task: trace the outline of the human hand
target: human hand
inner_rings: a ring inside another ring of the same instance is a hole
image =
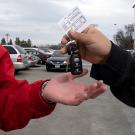
[[[93,26],[89,26],[81,33],[79,33],[73,30],[70,30],[68,34],[71,39],[76,40],[81,54],[81,57],[85,60],[90,62],[94,64],[103,64],[106,60],[107,59],[111,49],[111,42],[99,31],[94,27]],[[68,37],[69,36],[63,36],[62,40],[61,41],[62,44],[65,45],[70,41]],[[65,47],[61,49],[62,54],[67,52],[67,48]]]
[[[104,92],[107,88],[103,81],[98,81],[94,83],[90,84],[84,84],[76,82],[73,80],[79,77],[81,77],[87,74],[88,72],[88,70],[84,69],[83,73],[80,75],[73,75],[70,73],[65,73],[61,75],[55,77],[49,81],[48,85],[44,88],[43,93],[44,98],[48,98],[47,99],[54,102],[63,104],[68,105],[74,105],[72,106],[78,105],[84,101],[90,98],[95,98]]]

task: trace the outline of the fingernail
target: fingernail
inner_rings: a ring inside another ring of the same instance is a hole
[[[103,80],[98,81],[101,83],[103,83]]]
[[[73,35],[75,34],[75,30],[73,28],[70,30],[70,34]]]

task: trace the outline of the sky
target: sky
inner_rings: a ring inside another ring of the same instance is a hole
[[[32,41],[33,45],[55,44],[59,43],[63,34],[64,34],[58,24],[59,21],[71,10],[75,7],[78,6],[86,17],[89,24],[96,24],[98,29],[101,31],[111,40],[113,39],[113,35],[120,29],[124,29],[124,25],[131,24],[135,21],[134,16],[134,12],[133,8],[132,8],[135,3],[135,1],[133,0],[0,0],[0,39],[4,37],[7,32],[10,36],[10,38],[14,41],[16,37],[20,37],[21,40],[27,40],[29,37]]]

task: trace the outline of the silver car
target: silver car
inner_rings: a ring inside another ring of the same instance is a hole
[[[21,47],[17,45],[3,45],[8,51],[12,60],[12,63],[13,61],[15,71],[18,71],[29,67],[29,64],[27,58],[26,51]]]
[[[39,57],[35,56],[32,52],[24,48],[23,48],[26,52],[27,57],[29,65],[32,66],[36,66],[39,60]]]

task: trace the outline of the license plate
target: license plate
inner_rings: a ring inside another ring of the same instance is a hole
[[[58,64],[54,66],[56,67],[54,68],[60,68],[60,65]]]

